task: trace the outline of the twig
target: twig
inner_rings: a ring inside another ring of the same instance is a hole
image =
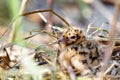
[[[4,64],[10,68],[12,67],[9,65],[9,63],[4,56],[2,57],[3,59]]]
[[[6,66],[10,68],[12,67],[8,64],[11,62],[11,61],[7,51],[5,47],[4,49],[2,50],[6,52],[6,54],[7,55],[3,56],[2,55],[3,63],[6,65],[2,67],[5,67]]]
[[[7,33],[8,29],[6,29],[4,33],[0,36],[0,39]]]
[[[69,27],[70,27],[70,24],[63,18],[59,15],[53,10],[39,10],[35,11],[24,13],[18,16],[25,16],[36,13],[43,12],[51,12],[59,18]]]
[[[104,22],[100,28],[99,28],[93,25],[92,24],[94,23],[90,23],[88,26],[87,31],[88,38],[89,38],[93,35],[99,31],[109,33],[107,30],[103,29]],[[95,30],[95,31],[88,35],[88,32],[91,30]]]
[[[54,67],[54,64],[43,56],[41,57],[46,61],[52,66]]]
[[[51,9],[52,11],[54,4],[54,0],[47,0],[47,2],[50,10]],[[49,21],[52,26],[53,24],[52,13],[50,12],[49,11],[48,17],[48,21]]]
[[[103,14],[104,17],[110,22],[112,22],[111,18],[114,17],[112,15],[114,14],[110,13],[110,11],[102,4],[100,0],[94,0],[94,1],[93,5],[96,10],[97,10],[102,14]],[[120,26],[120,22],[117,22],[117,27],[119,27]],[[120,0],[115,0],[118,1]]]
[[[51,28],[52,26],[45,18],[41,13],[38,13],[38,14],[45,23]]]
[[[43,30],[44,31],[36,30],[31,30],[37,32],[45,33],[53,37],[58,39],[58,37],[49,33],[48,32]]]
[[[116,64],[115,61],[104,73],[105,76]]]
[[[21,24],[22,18],[20,19],[16,22],[14,20],[11,24],[12,26],[12,30],[9,36],[10,42],[14,41],[14,39],[15,39],[17,34],[15,34],[19,32],[16,32],[16,29],[18,28],[15,28],[20,26],[15,26]],[[18,14],[20,14],[24,13],[24,12],[26,8],[26,6],[29,0],[22,0],[21,6],[20,10]],[[18,15],[17,18],[19,17]],[[16,20],[16,19],[15,18],[15,20]]]
[[[11,60],[9,56],[8,52],[5,47],[4,50],[6,53],[8,60],[11,61]]]
[[[39,33],[37,34],[35,34],[24,38],[24,40],[26,40],[35,36],[39,34],[41,33]]]
[[[16,17],[12,19],[10,23],[9,22],[8,27],[0,37],[0,39],[4,36],[5,36],[6,33],[10,30],[11,26],[14,22],[19,16],[16,16]]]
[[[27,4],[29,0],[22,0],[21,8],[20,9],[19,14],[21,14],[25,11]]]
[[[14,43],[9,43],[5,45],[0,48],[0,51],[4,49],[5,48],[6,48],[10,47],[14,45]]]
[[[112,53],[115,42],[114,38],[115,36],[115,30],[118,19],[120,8],[119,10],[120,5],[120,1],[118,4],[116,0],[115,11],[112,23],[111,22],[111,26],[109,32],[109,40],[110,40],[108,45],[106,47],[104,56],[103,61],[102,72],[104,72],[107,68],[108,63]]]
[[[20,17],[23,16],[27,16],[28,15],[37,13],[42,12],[51,12],[59,18],[69,27],[70,27],[70,24],[63,18],[55,12],[52,10],[36,10],[38,11],[34,11],[21,14],[12,19],[12,20],[9,24],[7,29],[6,30],[0,37],[0,39],[6,34],[11,27],[14,22]]]
[[[94,27],[90,27],[89,29],[101,31],[103,31],[108,33],[108,31],[102,28]]]

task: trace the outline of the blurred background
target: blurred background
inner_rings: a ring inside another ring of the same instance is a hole
[[[116,0],[28,0],[26,7],[24,12],[28,12],[32,11],[48,9],[52,9],[57,13],[67,20],[71,25],[73,25],[84,28],[85,30],[88,26],[88,25],[92,23],[93,25],[97,27],[101,27],[103,23],[104,24],[108,24],[106,25],[104,25],[105,29],[109,30],[109,25],[108,25],[111,22],[114,11],[114,4]],[[21,4],[22,0],[0,0],[0,35],[2,35],[4,33],[8,26],[10,22],[13,18],[19,14]],[[46,28],[46,24],[41,18],[38,14],[31,14],[33,15],[29,15],[23,18],[22,23],[22,27],[19,29],[23,31],[23,32],[29,32],[32,30],[40,29],[44,29],[49,31],[50,28],[47,26]],[[62,21],[53,15],[51,16],[52,15],[48,12],[49,13],[42,13],[43,15],[49,23],[55,26],[63,27],[63,21]],[[9,29],[11,31],[12,29],[13,28]],[[26,35],[28,33],[24,34]],[[7,36],[9,36],[8,34]]]
[[[37,77],[39,72],[43,74],[46,69],[46,67],[41,68],[37,68],[36,63],[35,66],[32,62],[33,58],[36,58],[33,60],[38,60],[35,62],[41,63],[42,56],[44,56],[45,54],[45,58],[44,60],[50,57],[46,62],[49,62],[50,58],[52,60],[51,61],[56,58],[56,54],[60,52],[58,51],[60,48],[58,44],[58,39],[60,37],[59,34],[55,34],[54,31],[55,33],[59,29],[64,30],[64,28],[66,28],[65,22],[61,20],[50,12],[40,13],[31,14],[31,15],[22,16],[16,17],[19,15],[24,13],[33,12],[37,10],[46,10],[51,9],[53,10],[63,18],[71,25],[76,26],[82,28],[86,31],[85,32],[87,35],[87,30],[90,24],[92,28],[93,27],[98,27],[96,28],[102,27],[103,29],[108,31],[110,27],[110,24],[113,18],[115,2],[120,0],[0,0],[0,1],[0,71],[3,76],[7,75],[2,74],[3,71],[1,71],[3,68],[3,70],[12,69],[12,71],[17,71],[17,67],[15,70],[16,65],[16,63],[18,67],[24,66],[18,70],[25,69],[22,71],[22,74],[27,71],[27,75],[30,71],[30,76]],[[118,22],[116,30],[116,37],[120,36],[120,29],[119,27],[120,23]],[[22,76],[19,76],[17,73],[18,79],[15,79],[16,80],[34,80],[33,79],[19,79]],[[50,67],[53,76],[54,69]],[[55,32],[55,27],[53,30],[53,26],[51,29],[51,25],[56,27],[56,31]],[[7,78],[3,79],[1,79],[0,75],[0,80],[4,80],[8,80]],[[1,54],[5,54],[4,53],[9,55],[2,56],[4,55],[1,56]],[[7,58],[2,60],[2,58],[5,58],[6,56]],[[50,54],[50,56],[46,56],[48,54]],[[2,65],[2,69],[1,70],[1,65]],[[57,35],[58,38],[55,37]],[[32,58],[31,60],[31,56],[32,54]],[[11,72],[9,72],[10,74],[11,76]],[[35,80],[39,80],[38,79],[34,79]],[[38,54],[38,55],[35,54],[39,53]],[[40,54],[43,53],[43,55]],[[33,75],[31,75],[32,72]],[[53,80],[52,77],[51,80]],[[40,80],[42,80],[43,79],[39,79]],[[14,22],[12,21],[15,20]],[[29,58],[28,56],[29,53]],[[30,56],[30,61],[29,59]],[[9,79],[12,80],[13,80],[13,79]],[[13,74],[12,77],[13,78]]]

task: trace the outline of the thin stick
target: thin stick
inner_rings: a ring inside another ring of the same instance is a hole
[[[45,33],[53,37],[58,39],[58,37],[47,32],[43,30],[44,31],[37,30],[33,30],[31,31],[38,32]]]
[[[5,56],[2,57],[5,64],[7,66],[10,68],[12,67],[9,65],[9,62],[11,62],[10,58],[6,49],[4,47],[4,51],[5,51],[7,55],[4,57]],[[6,58],[6,56],[7,56],[7,57]]]
[[[9,43],[5,45],[0,48],[0,51],[4,49],[5,48],[6,48],[10,47],[14,45],[14,43]]]
[[[8,29],[9,28],[7,28],[4,33],[0,36],[0,39],[7,33]]]
[[[107,9],[105,5],[104,6],[100,0],[94,0],[93,5],[93,7],[101,13],[108,21],[108,22],[112,22],[112,20],[111,20],[113,16],[113,14]],[[117,22],[117,27],[119,27],[120,26],[120,22]],[[116,0],[114,1],[118,1],[120,0]]]
[[[54,0],[47,0],[47,2],[49,9],[51,9],[52,10],[54,6]],[[52,13],[50,11],[48,15],[47,18],[48,16],[48,20],[52,26],[53,24]]]
[[[59,18],[69,27],[70,27],[70,24],[63,18],[55,12],[52,10],[37,10],[39,11],[34,11],[21,14],[17,16],[9,23],[8,27],[4,33],[0,36],[0,39],[6,34],[11,27],[11,26],[19,17],[24,16],[25,16],[37,13],[42,12],[51,12]]]
[[[44,57],[42,55],[42,58],[46,61],[52,66],[54,67],[53,63]]]
[[[10,34],[9,37],[10,40],[8,41],[13,42],[16,37],[17,34],[15,33],[20,33],[15,31],[19,31],[16,29],[19,28],[21,26],[17,26],[21,24],[22,18],[19,18],[16,23],[14,20],[11,25],[12,25],[12,29]],[[22,0],[21,6],[18,14],[20,14],[24,13],[25,10],[28,2],[30,0]],[[16,27],[17,27],[18,28],[16,28]]]
[[[47,20],[41,13],[38,13],[38,14],[45,23],[51,28],[52,26]]]
[[[104,75],[105,75],[117,64],[115,62],[105,71]]]
[[[24,16],[36,13],[43,12],[51,12],[59,18],[64,22],[65,22],[65,23],[69,28],[70,26],[70,24],[63,18],[54,11],[52,10],[39,10],[35,11],[26,13],[24,13],[18,16]]]
[[[109,37],[110,35],[109,40],[110,40],[109,44],[108,44],[106,49],[105,50],[105,54],[103,59],[103,63],[104,63],[102,67],[102,72],[104,72],[107,68],[108,63],[112,53],[115,42],[114,38],[115,36],[115,30],[118,19],[119,15],[120,8],[119,10],[120,6],[120,3],[117,3],[116,1],[115,10],[115,11],[112,23],[111,22],[111,26],[109,32]]]
[[[21,17],[20,16],[16,16],[16,17],[12,19],[10,23],[9,22],[8,27],[0,37],[0,39],[4,36],[5,36],[6,33],[10,30],[11,26],[17,18]]]
[[[102,28],[95,27],[91,27],[88,29],[94,30],[103,31],[107,33],[108,33],[108,31]]]
[[[24,40],[26,40],[35,36],[39,34],[41,33],[39,33],[37,34],[35,34],[24,38]]]
[[[21,14],[25,11],[27,4],[29,0],[22,0],[22,2],[19,14]]]
[[[11,61],[11,60],[9,56],[8,52],[5,47],[4,50],[6,53],[8,60]]]

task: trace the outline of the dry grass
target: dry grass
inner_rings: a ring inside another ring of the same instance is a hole
[[[40,31],[40,33],[34,34],[27,37],[22,35],[22,39],[16,43],[16,42],[13,41],[18,37],[15,37],[16,33],[18,34],[17,30],[15,30],[15,26],[14,23],[15,21],[20,19],[20,21],[19,23],[16,23],[17,25],[21,23],[22,19],[19,18],[33,14],[43,12],[50,12],[59,18],[66,24],[67,28],[71,26],[66,20],[59,15],[53,10],[52,11],[52,6],[50,5],[50,10],[39,10],[31,12],[24,13],[27,3],[28,0],[23,1],[23,2],[21,5],[20,13],[16,18],[12,20],[8,27],[8,28],[0,37],[0,39],[3,38],[10,28],[12,25],[13,29],[11,32],[12,38],[10,35],[10,43],[7,42],[6,45],[2,45],[0,49],[2,55],[3,53],[4,55],[0,56],[0,80],[70,80],[69,74],[66,71],[64,74],[64,72],[59,66],[56,61],[56,57],[58,52],[59,47],[57,43],[57,39],[60,38],[55,34],[53,34],[44,30]],[[88,75],[90,76],[82,76],[84,77],[78,76],[77,79],[80,80],[117,80],[116,76],[107,75],[107,74],[112,68],[116,63],[110,64],[112,65],[108,67],[107,65],[109,64],[109,59],[111,58],[111,54],[116,51],[116,47],[114,50],[115,38],[115,31],[118,20],[120,2],[116,2],[115,7],[115,11],[113,21],[111,22],[111,26],[109,31],[107,31],[109,34],[109,39],[107,36],[107,42],[108,44],[106,46],[105,53],[103,61],[102,71],[100,73],[99,77]],[[52,44],[45,42],[44,46],[43,44],[41,45],[37,43],[35,43],[31,40],[30,39],[38,35],[38,34],[48,35],[51,37],[46,39],[50,40],[50,43]],[[40,53],[37,58],[44,60],[47,64],[41,65],[38,64],[41,62],[36,61],[35,57],[34,57],[36,53]],[[22,42],[21,41],[23,42],[25,43],[25,46],[23,46],[17,45]],[[104,29],[98,28],[96,29],[98,30],[105,31]],[[41,58],[41,52],[45,52],[44,53]],[[52,37],[53,38],[54,36],[54,40],[49,39]],[[120,50],[117,46],[117,50],[119,51]],[[57,49],[56,51],[54,48],[55,46]],[[43,55],[50,55],[46,57]],[[12,50],[9,48],[12,47]],[[53,4],[51,3],[53,2],[49,3],[49,4]],[[51,42],[55,42],[55,44],[53,43]],[[50,23],[45,22],[48,24]],[[55,45],[56,43],[57,47]],[[42,34],[45,33],[47,34]],[[20,30],[19,28],[18,30]],[[102,76],[101,74],[102,72]]]

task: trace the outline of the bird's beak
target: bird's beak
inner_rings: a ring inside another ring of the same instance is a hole
[[[62,39],[61,37],[58,41],[58,43],[66,43],[67,39],[62,37]]]

